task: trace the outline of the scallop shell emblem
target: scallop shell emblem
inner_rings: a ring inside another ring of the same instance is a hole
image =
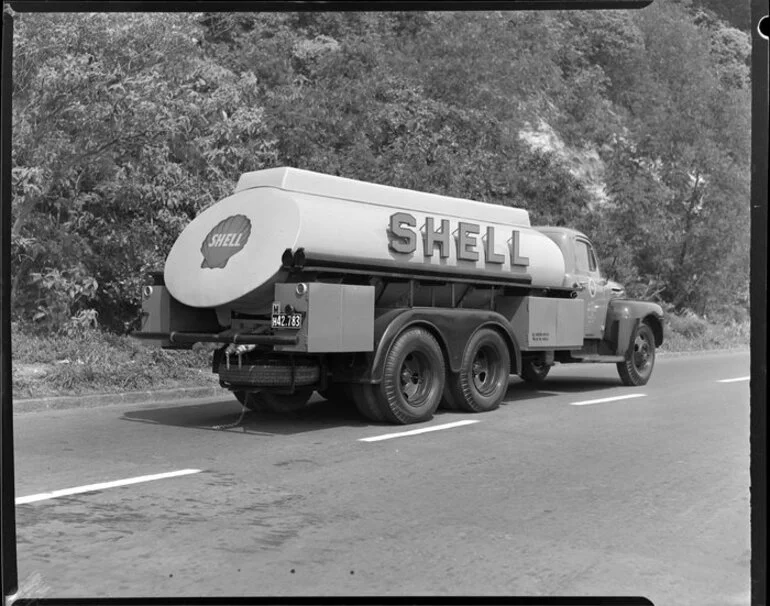
[[[224,268],[231,257],[243,249],[251,233],[251,222],[245,215],[235,215],[225,219],[217,224],[208,234],[202,243],[201,250],[203,257],[201,268]]]

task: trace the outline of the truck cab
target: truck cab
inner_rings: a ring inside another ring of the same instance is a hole
[[[565,261],[565,269],[564,286],[576,289],[577,297],[585,301],[585,314],[584,333],[586,339],[601,339],[604,333],[608,302],[613,296],[612,288],[605,277],[601,275],[596,255],[592,244],[586,235],[574,229],[559,227],[536,227],[536,229],[547,236],[559,246]]]
[[[594,248],[589,238],[582,232],[567,227],[539,226],[534,228],[550,238],[559,248],[565,260],[564,286],[574,289],[575,297],[583,300],[585,306],[584,333],[584,346],[580,349],[567,352],[554,352],[554,356],[537,357],[529,361],[530,368],[522,373],[523,379],[541,383],[553,361],[566,362],[599,362],[616,361],[625,384],[643,384],[648,376],[643,372],[644,364],[639,364],[632,377],[624,378],[624,362],[635,356],[638,362],[663,342],[662,309],[656,303],[626,299],[624,287],[602,275]],[[634,351],[630,356],[623,348],[629,341]],[[650,373],[652,360],[648,363]]]

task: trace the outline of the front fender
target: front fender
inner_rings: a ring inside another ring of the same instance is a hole
[[[663,324],[664,316],[662,306],[652,302],[627,299],[611,299],[608,304],[604,335],[604,340],[610,343],[616,355],[625,355],[630,344],[637,322],[642,322],[649,325],[654,334],[656,347],[660,347],[663,342]]]

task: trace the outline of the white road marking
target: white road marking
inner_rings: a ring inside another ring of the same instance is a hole
[[[66,496],[101,490],[134,484],[164,479],[199,473],[202,470],[196,469],[186,469],[178,471],[142,476],[120,480],[87,485],[71,488],[58,490],[46,493],[41,493],[24,497],[20,497],[15,500],[16,505],[24,504]]]
[[[463,420],[461,421],[453,422],[419,429],[370,437],[360,439],[357,441],[369,442],[373,442],[414,435],[457,427],[477,423],[480,421],[476,420]]]
[[[584,401],[576,402],[571,403],[571,405],[576,406],[588,405],[608,402],[628,399],[632,398],[645,397],[647,394],[628,394],[624,395],[604,398]]]
[[[750,376],[744,376],[746,377],[741,377],[729,379],[718,380],[717,382],[722,383],[729,383],[742,381],[746,381],[750,380]]]

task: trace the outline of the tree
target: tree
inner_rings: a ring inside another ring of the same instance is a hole
[[[623,239],[615,248],[628,251],[620,256],[629,260],[641,279],[660,283],[659,295],[678,309],[691,308],[703,313],[717,301],[738,302],[744,289],[738,283],[748,283],[748,259],[743,241],[748,233],[748,134],[749,96],[742,70],[746,49],[732,31],[695,24],[685,5],[672,1],[657,3],[655,11],[639,11],[636,21],[644,38],[645,62],[635,86],[629,93],[629,105],[635,107],[625,124],[627,132],[615,140],[608,169],[613,203],[609,217]],[[733,279],[721,280],[714,277],[725,277],[730,266]],[[650,241],[648,249],[638,240],[638,236]],[[658,210],[652,207],[651,197],[657,197]]]
[[[201,34],[193,14],[26,14],[19,17],[15,48],[13,169],[14,189],[12,244],[14,259],[14,312],[18,318],[56,329],[77,317],[93,319],[97,311],[101,322],[120,329],[131,311],[135,314],[146,269],[162,266],[164,255],[184,224],[203,207],[228,193],[241,171],[257,169],[272,161],[274,143],[265,132],[253,74],[238,75],[213,63],[203,55],[198,44]]]
[[[18,20],[14,89],[14,311],[17,317],[51,328],[95,319],[116,330],[136,316],[144,271],[160,267],[178,232],[203,208],[228,194],[240,173],[270,166],[285,165],[420,190],[526,207],[535,222],[569,225],[590,233],[611,272],[642,294],[653,294],[675,305],[708,312],[723,301],[741,302],[747,277],[749,130],[748,36],[685,2],[658,0],[650,10],[581,13],[521,12],[406,13],[332,12],[141,15],[24,14]],[[606,197],[593,195],[574,169],[572,158],[594,157],[596,172],[606,183]],[[520,138],[543,123],[559,142],[560,149],[534,151]]]

